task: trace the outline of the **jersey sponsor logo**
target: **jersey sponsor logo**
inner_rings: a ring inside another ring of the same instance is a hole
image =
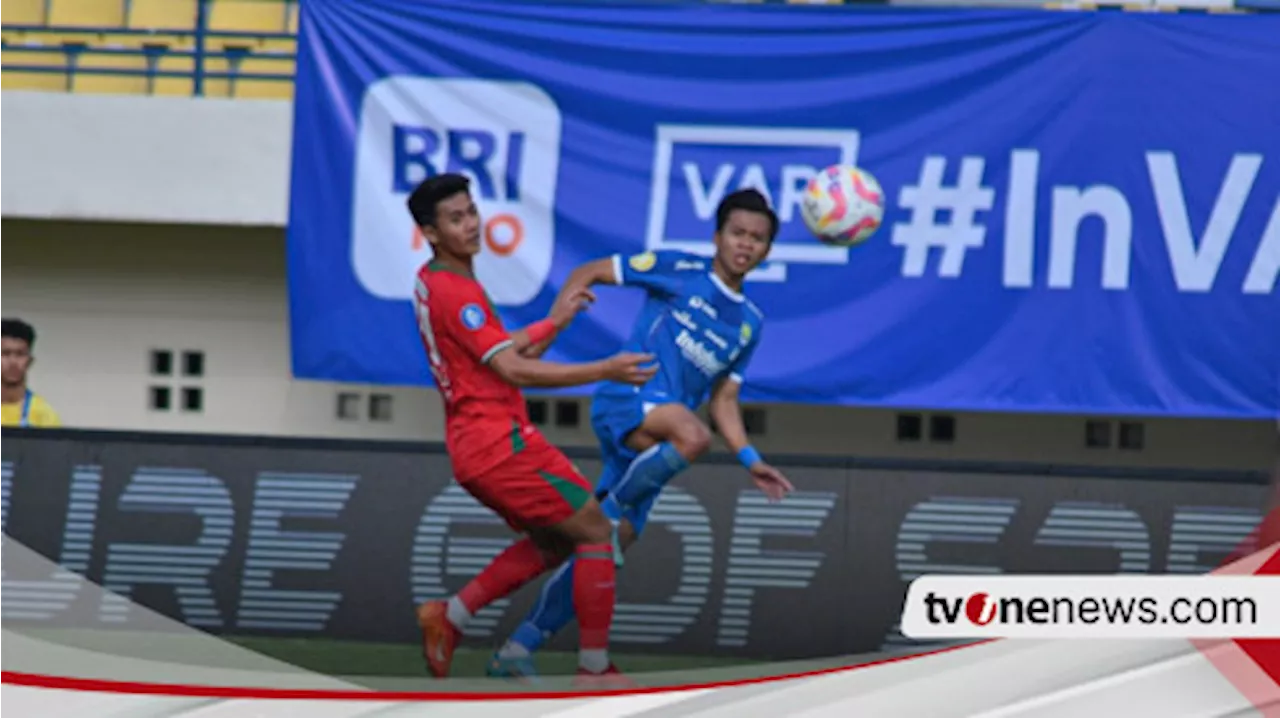
[[[419,264],[430,258],[430,250],[405,208],[406,197],[423,179],[452,171],[472,179],[471,191],[482,215],[482,250],[476,258],[476,272],[491,290],[498,305],[522,305],[537,295],[548,278],[553,256],[554,206],[560,149],[561,113],[552,98],[539,87],[525,82],[395,76],[370,84],[362,101],[356,147],[351,253],[354,272],[366,292],[383,299],[409,299],[414,281],[402,268]]]
[[[679,260],[675,263],[674,268],[677,271],[692,270],[702,270],[706,267],[705,262],[684,260]]]
[[[684,357],[696,366],[705,374],[710,377],[718,374],[724,370],[726,365],[718,359],[714,352],[694,337],[686,330],[682,330],[677,337],[676,344],[681,350]]]
[[[718,318],[718,313],[714,306],[709,303],[699,296],[696,295],[689,298],[689,306],[694,309],[701,311],[709,316],[713,318]]]
[[[478,304],[472,303],[463,307],[460,311],[460,319],[463,326],[472,331],[477,331],[485,325],[486,321],[486,316],[484,311]]]
[[[641,254],[635,255],[630,258],[629,263],[630,267],[635,271],[640,272],[647,272],[655,266],[656,262],[656,255],[651,252],[646,252]]]
[[[692,331],[697,331],[698,326],[689,312],[682,310],[675,310],[670,313],[673,319],[686,328]]]
[[[780,229],[767,263],[749,274],[749,280],[785,281],[788,263],[848,264],[849,249],[824,246],[814,241],[803,222],[801,212],[806,185],[822,169],[833,164],[856,164],[860,138],[857,129],[834,129],[662,124],[657,126],[646,243],[649,250],[674,249],[705,256],[714,250],[710,230],[718,203],[728,194],[743,188],[756,188],[768,198],[780,218]]]

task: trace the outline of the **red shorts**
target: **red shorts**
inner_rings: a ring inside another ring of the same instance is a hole
[[[523,433],[511,457],[497,466],[465,479],[459,476],[459,484],[473,496],[500,516],[517,532],[552,526],[568,519],[592,499],[593,493],[591,484],[560,450],[546,440],[539,431],[534,430]]]

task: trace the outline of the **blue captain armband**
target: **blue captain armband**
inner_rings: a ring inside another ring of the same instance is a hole
[[[736,454],[739,461],[745,468],[749,469],[757,462],[763,461],[761,454],[752,446],[748,445],[742,449]]]

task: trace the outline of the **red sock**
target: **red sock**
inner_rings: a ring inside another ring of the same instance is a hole
[[[508,595],[545,571],[548,566],[546,558],[530,539],[526,537],[505,549],[475,578],[458,593],[457,597],[469,613],[473,614],[489,604]]]
[[[574,569],[573,599],[580,630],[580,647],[584,650],[602,650],[607,648],[610,628],[614,611],[615,599],[615,567],[611,546],[607,544],[579,545],[576,550],[576,565]]]

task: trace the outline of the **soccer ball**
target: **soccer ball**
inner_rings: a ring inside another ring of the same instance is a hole
[[[863,242],[872,236],[880,226],[884,210],[884,196],[878,181],[867,171],[851,165],[833,165],[819,172],[807,185],[801,206],[802,218],[809,230],[823,243],[838,246],[850,246]]]

